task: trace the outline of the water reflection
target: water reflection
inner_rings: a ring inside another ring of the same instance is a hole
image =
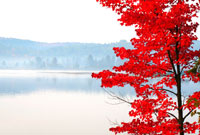
[[[40,90],[49,90],[53,89],[59,91],[71,91],[75,92],[75,91],[79,92],[80,91],[86,93],[99,93],[103,92],[103,90],[100,86],[100,80],[92,79],[91,76],[91,72],[85,72],[87,73],[82,72],[73,74],[69,72],[60,72],[56,71],[52,72],[42,71],[35,71],[31,72],[26,71],[22,72],[17,71],[15,72],[8,71],[6,72],[0,73],[0,85],[1,83],[0,90],[0,94],[12,94],[29,93]],[[111,90],[113,90],[117,93],[124,94],[128,94],[133,93],[133,89],[127,86],[128,87],[122,88],[118,88],[116,87]]]
[[[0,134],[7,135],[85,135],[112,135],[108,130],[112,125],[111,121],[115,122],[128,121],[128,112],[130,108],[129,104],[112,105],[107,103],[113,103],[108,97],[107,95],[100,86],[100,81],[92,78],[89,72],[85,72],[43,71],[4,71],[0,71]],[[133,88],[127,86],[124,88],[118,88],[108,89],[118,94],[127,96],[128,95],[134,96]],[[192,83],[188,81],[182,85],[185,96],[186,95],[190,94],[190,91],[197,91],[200,85]],[[196,120],[196,117],[191,118]],[[151,80],[152,82],[157,80]]]
[[[71,72],[57,71],[25,71],[21,70],[23,71],[0,71],[0,94],[14,94],[25,93],[29,93],[40,90],[49,90],[53,89],[59,91],[68,91],[90,93],[99,93],[103,92],[103,90],[100,86],[100,80],[92,79],[91,76],[91,72],[81,72],[75,71]],[[186,97],[195,91],[199,90],[200,84],[200,83],[196,83],[196,84],[189,81],[185,81],[182,85],[183,93]],[[117,94],[124,95],[134,95],[134,89],[129,86],[125,86],[127,87],[121,88],[115,87],[111,89],[107,90],[113,91]],[[155,80],[151,80],[151,83],[158,81],[157,79],[153,79]],[[176,91],[175,89],[174,87],[174,91]]]
[[[20,74],[13,76],[8,76],[8,74],[4,74],[4,76],[0,77],[0,82],[1,86],[0,89],[0,93],[5,94],[7,94],[28,93],[39,90],[44,90],[55,89],[61,91],[74,91],[85,90],[83,91],[87,92],[97,91],[95,92],[101,91],[99,85],[97,81],[91,79],[90,74],[82,74],[74,75],[66,74],[62,74],[56,73],[58,74],[52,74],[45,72],[37,72],[34,74],[27,75],[25,71],[24,76]]]
[[[111,106],[105,102],[106,98],[105,94],[92,94],[94,95],[80,93],[76,92],[75,93],[71,92],[57,91],[38,91],[28,94],[24,94],[1,96],[0,99],[0,134],[7,135],[109,135],[107,134],[113,135],[107,130],[111,126],[108,119],[121,121],[123,120],[127,120],[127,114],[130,106],[125,105]]]
[[[72,74],[55,72],[51,73],[47,72],[37,72],[27,71],[23,72],[5,71],[7,72],[0,71],[0,134],[7,135],[109,135],[107,134],[113,135],[108,130],[112,123],[108,120],[115,121],[122,121],[128,119],[128,112],[130,109],[128,105],[124,104],[118,105],[116,106],[108,104],[109,100],[104,92],[100,87],[100,82],[90,77],[90,73],[76,73]]]

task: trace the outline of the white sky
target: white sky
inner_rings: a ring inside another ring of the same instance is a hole
[[[134,27],[122,27],[117,20],[117,15],[110,9],[103,8],[96,0],[0,0],[0,37],[10,37],[23,39],[27,39],[44,42],[87,42],[104,43],[115,42],[124,39],[129,41],[131,38],[135,37]]]
[[[117,15],[110,9],[103,8],[96,0],[0,0],[0,37],[11,37],[23,39],[28,39],[37,41],[48,42],[89,42],[102,43],[115,42],[124,39],[129,41],[135,34],[134,29],[130,27],[122,27],[117,20]]]

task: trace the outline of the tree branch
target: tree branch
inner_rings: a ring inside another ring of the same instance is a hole
[[[169,112],[166,113],[173,117],[178,121],[179,121],[177,117],[173,114]]]
[[[150,87],[150,89],[155,90],[165,90],[163,91],[169,92],[177,96],[177,93],[176,93],[172,91],[167,89],[162,89],[164,88],[160,89],[154,89]]]
[[[183,66],[181,69],[181,73],[180,71],[181,75],[185,67],[189,66],[187,65]]]
[[[183,121],[194,111],[193,109],[190,111],[184,116]]]
[[[172,71],[171,71],[161,68],[158,69],[160,69],[167,72],[171,73],[175,73]]]
[[[177,93],[174,92],[170,90],[166,89],[159,89],[161,90],[165,90],[163,91],[169,92],[177,96]]]
[[[115,95],[111,92],[110,92],[107,90],[103,88],[106,93],[112,97],[119,100],[129,104],[132,105],[132,103],[122,98],[120,98],[120,97]]]
[[[173,59],[171,58],[171,54],[169,50],[167,50],[168,56],[170,60],[170,62],[172,66],[175,76],[176,78],[177,74],[173,61]]]

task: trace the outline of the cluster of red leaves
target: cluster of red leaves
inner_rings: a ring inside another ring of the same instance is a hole
[[[180,132],[178,120],[168,113],[178,108],[177,104],[170,97],[164,87],[172,88],[172,87],[177,86],[177,74],[182,75],[181,79],[189,78],[191,81],[198,82],[199,78],[193,74],[185,72],[185,76],[182,72],[193,67],[191,63],[195,58],[200,57],[200,50],[193,51],[191,48],[193,40],[197,40],[195,33],[197,29],[198,23],[193,22],[192,18],[197,16],[197,12],[200,10],[199,1],[177,0],[96,0],[105,7],[113,8],[111,9],[120,15],[120,19],[121,25],[130,26],[134,25],[138,37],[130,40],[134,48],[130,49],[127,49],[123,47],[113,49],[117,57],[119,57],[126,60],[123,65],[113,67],[112,71],[108,70],[105,70],[96,74],[93,72],[92,77],[102,80],[102,87],[109,87],[118,86],[122,87],[127,84],[134,88],[137,97],[139,97],[132,102],[132,109],[129,114],[134,119],[130,122],[126,123],[121,123],[121,126],[109,129],[114,132],[119,133],[126,132],[132,134],[142,135],[143,134],[174,135]],[[196,124],[187,124],[184,125],[184,132],[195,132],[197,128]],[[160,77],[163,78],[151,84],[150,84],[149,80]],[[174,91],[170,93],[176,94]]]
[[[195,134],[197,129],[200,130],[200,126],[199,123],[195,122],[191,123],[187,122],[185,122],[184,126],[185,130],[185,133],[191,134]]]
[[[200,109],[200,91],[198,92],[193,93],[193,95],[191,95],[187,101],[187,104],[184,106],[187,108],[191,111],[191,110]]]
[[[191,95],[188,99],[186,103],[183,107],[186,109],[186,108],[193,113],[190,114],[195,115],[197,110],[200,110],[200,91],[197,92],[194,92],[193,95]],[[200,115],[199,116],[199,121],[197,122],[189,123],[191,122],[185,122],[184,126],[185,128],[185,133],[194,134],[198,128],[199,132],[200,130],[200,123],[199,125],[200,121]]]

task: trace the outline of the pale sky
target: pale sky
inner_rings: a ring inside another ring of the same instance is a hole
[[[132,38],[136,36],[133,27],[122,27],[117,20],[118,16],[110,9],[103,8],[96,0],[0,0],[0,37],[9,37],[39,41],[44,42],[84,42],[105,43],[116,42],[124,39],[128,41]]]
[[[106,43],[119,41],[123,39],[128,40],[135,36],[134,28],[128,27],[122,27],[117,20],[118,16],[110,9],[103,8],[96,0],[0,0],[0,37],[9,37],[39,41],[44,42],[85,42]]]

